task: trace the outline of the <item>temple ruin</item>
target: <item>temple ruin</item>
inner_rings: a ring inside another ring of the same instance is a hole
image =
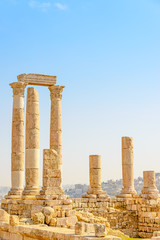
[[[123,187],[119,195],[114,198],[110,198],[106,192],[102,190],[101,183],[101,155],[89,155],[89,165],[90,187],[86,193],[80,198],[70,198],[64,194],[62,187],[62,119],[61,106],[62,94],[64,86],[56,85],[57,78],[54,76],[35,74],[22,74],[17,77],[18,81],[10,84],[13,91],[13,97],[11,155],[11,189],[1,202],[0,217],[0,239],[7,240],[31,240],[35,239],[48,240],[54,239],[55,240],[83,240],[120,239],[120,237],[111,236],[111,231],[118,230],[131,237],[153,238],[159,240],[160,232],[160,202],[159,193],[155,184],[155,171],[143,171],[143,182],[144,186],[140,195],[137,194],[134,187],[134,165],[133,141],[132,137],[122,137],[122,173]],[[50,123],[50,149],[43,149],[43,184],[41,189],[39,185],[39,153],[40,149],[39,140],[39,100],[38,91],[33,87],[29,87],[29,85],[45,86],[49,88],[51,102]],[[27,86],[26,115],[24,112],[24,93]]]

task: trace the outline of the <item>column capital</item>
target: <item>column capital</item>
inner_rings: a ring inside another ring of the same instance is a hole
[[[54,99],[62,99],[62,92],[64,87],[65,89],[65,86],[53,85],[54,86],[49,86],[48,89],[50,90],[50,94],[51,100]]]
[[[27,85],[28,84],[21,82],[23,83],[19,82],[14,82],[10,84],[9,84],[13,90],[13,96],[20,96],[24,97],[24,92],[25,88]]]

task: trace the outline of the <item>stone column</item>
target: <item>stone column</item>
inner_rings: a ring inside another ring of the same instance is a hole
[[[64,86],[54,85],[49,87],[50,92],[51,104],[51,108],[50,127],[50,149],[55,149],[53,150],[57,151],[58,157],[59,165],[62,165],[62,124],[61,109],[61,105],[62,93]]]
[[[12,123],[12,139],[11,160],[11,189],[8,194],[9,195],[16,195],[13,197],[18,198],[21,194],[23,189],[24,179],[24,92],[26,85],[27,84],[16,82],[10,84],[10,85],[13,90],[13,102]]]
[[[53,197],[53,195],[63,195],[64,193],[61,187],[62,179],[61,169],[61,165],[59,165],[58,156],[57,152],[55,150],[51,149],[44,149],[43,152],[43,186],[41,191],[40,192],[41,195],[45,195],[45,200],[46,198],[46,196],[51,196],[52,199]]]
[[[143,182],[142,197],[150,199],[157,199],[158,197],[158,195],[159,191],[158,191],[156,186],[155,183],[155,172],[153,171],[143,171]]]
[[[27,90],[27,96],[26,117],[26,142],[25,163],[25,188],[23,194],[24,195],[35,195],[39,193],[39,147],[40,149],[39,142],[39,99],[38,92],[35,88],[31,87],[30,89],[30,86]]]
[[[98,195],[102,194],[106,194],[107,193],[103,191],[101,187],[101,156],[99,155],[90,155],[89,158],[89,169],[90,173],[89,171],[90,177],[90,189],[86,192],[89,194],[97,194],[95,195],[100,194]]]
[[[132,194],[136,194],[136,192],[134,188],[134,171],[133,162],[134,158],[133,151],[133,138],[129,137],[122,137],[122,169],[123,183],[123,187],[121,191],[121,195],[125,197],[129,196],[127,197],[134,195]]]

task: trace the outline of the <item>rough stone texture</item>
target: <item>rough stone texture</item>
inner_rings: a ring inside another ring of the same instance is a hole
[[[80,222],[77,222],[75,225],[75,234],[78,235],[83,235],[85,231],[83,230],[85,230],[84,227],[84,223]]]
[[[27,89],[27,97],[26,118],[26,145],[25,166],[25,188],[23,192],[23,195],[35,195],[39,193],[39,141],[39,100],[38,91],[32,87]]]
[[[46,149],[44,150],[43,151],[43,186],[41,191],[40,192],[40,193],[45,199],[48,195],[48,197],[52,195],[64,195],[64,193],[61,186],[62,181],[61,166],[59,163],[58,155],[56,151],[52,149]]]
[[[23,189],[24,171],[24,92],[26,85],[27,84],[15,82],[11,84],[10,85],[13,90],[13,102],[12,123],[12,138],[11,169],[11,189],[6,197],[10,198],[14,195],[15,197],[15,195],[19,196],[21,193]]]
[[[142,197],[148,199],[157,199],[159,196],[159,191],[158,191],[156,186],[155,183],[155,172],[153,171],[144,171],[143,174],[143,186],[144,184],[142,191]]]
[[[98,237],[105,237],[105,225],[101,224],[96,224],[94,225],[95,229],[95,236]]]
[[[50,92],[51,104],[51,112],[50,131],[50,149],[55,149],[53,150],[57,151],[59,164],[62,165],[62,122],[61,109],[61,105],[62,93],[64,86],[55,85],[57,86],[53,86],[49,87]]]
[[[44,207],[42,210],[43,215],[44,213],[45,219],[45,223],[48,225],[50,225],[50,223],[52,219],[52,218],[56,218],[57,217],[57,213],[56,212],[53,208],[49,207]],[[53,220],[52,222],[51,226],[53,224]]]
[[[123,184],[123,188],[122,188],[120,196],[123,197],[129,197],[136,194],[136,192],[134,188],[134,176],[133,159],[133,139],[129,137],[122,137],[122,170]]]
[[[45,217],[42,212],[37,212],[39,213],[34,213],[31,218],[33,222],[33,224],[44,224]]]
[[[9,222],[11,226],[19,225],[19,217],[16,215],[11,215],[10,217],[10,221]]]
[[[58,77],[49,75],[35,74],[20,74],[22,75],[18,75],[17,78],[19,82],[24,82],[28,84],[28,85],[32,85],[47,86],[55,85],[56,83],[57,78]]]
[[[7,222],[8,224],[9,220],[9,215],[5,210],[1,209],[0,210],[0,222]]]

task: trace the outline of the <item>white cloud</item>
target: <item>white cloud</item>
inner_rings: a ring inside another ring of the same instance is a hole
[[[46,12],[48,9],[49,8],[51,7],[51,3],[49,2],[40,2],[32,0],[30,0],[28,3],[29,7],[34,8],[40,9],[41,11]]]
[[[64,4],[58,3],[53,4],[59,9],[62,10],[66,10],[67,8],[68,7]]]

